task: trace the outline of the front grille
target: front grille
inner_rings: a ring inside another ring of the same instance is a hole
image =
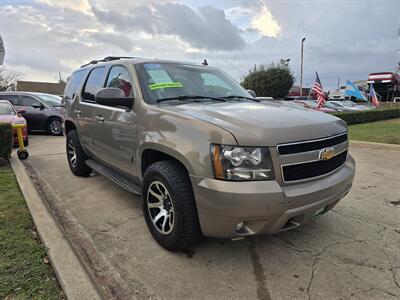
[[[313,141],[308,141],[293,144],[285,145],[278,146],[278,152],[280,155],[284,155],[304,152],[317,150],[333,146],[341,143],[347,141],[347,134],[344,134],[334,137],[321,140]]]
[[[282,167],[283,175],[285,182],[290,181],[301,180],[319,176],[326,174],[333,171],[338,168],[345,163],[347,156],[347,151],[345,151],[326,161],[322,160],[305,163],[284,166]]]

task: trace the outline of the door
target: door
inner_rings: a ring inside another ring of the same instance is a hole
[[[98,123],[98,127],[100,130],[96,136],[94,143],[102,161],[111,167],[122,172],[131,179],[135,179],[137,175],[134,158],[136,137],[137,116],[134,110],[127,110],[123,108],[118,108],[101,105],[97,105],[95,113],[95,118]],[[125,96],[133,97],[134,93],[133,84],[129,71],[123,65],[114,65],[109,70],[106,81],[105,87],[112,87],[119,88],[124,91]]]
[[[46,123],[47,119],[46,110],[48,109],[42,102],[35,98],[31,96],[27,95],[22,95],[22,99],[21,108],[26,111],[21,115],[26,119],[28,126],[29,130],[46,130]]]
[[[77,121],[79,130],[78,130],[80,141],[83,147],[94,156],[98,156],[97,152],[94,145],[94,140],[97,133],[101,130],[98,126],[98,122],[94,119],[94,115],[96,106],[95,99],[95,95],[98,89],[102,87],[104,81],[105,67],[99,67],[91,70],[87,78],[83,88],[80,96],[81,98],[79,104],[72,112]]]

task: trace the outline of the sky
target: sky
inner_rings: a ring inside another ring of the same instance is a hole
[[[254,65],[276,63],[283,59],[290,59],[289,65],[298,83],[300,79],[300,41],[304,36],[304,86],[312,85],[317,70],[325,90],[335,88],[339,77],[344,84],[345,80],[366,80],[369,73],[394,70],[400,58],[400,0],[363,1],[357,0],[339,1],[286,0],[274,1],[252,0],[176,0],[170,1],[112,0],[0,0],[0,34],[3,38],[6,54],[3,62],[7,68],[21,73],[24,80],[47,81],[57,81],[60,73],[64,80],[81,65],[94,59],[100,59],[107,56],[131,56],[180,60],[199,63],[206,58],[209,64],[222,69],[239,81]]]

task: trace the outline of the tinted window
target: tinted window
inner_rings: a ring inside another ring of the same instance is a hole
[[[14,95],[0,94],[0,99],[8,100],[10,102],[14,105],[18,105],[18,100],[19,96],[18,95]]]
[[[110,70],[107,81],[106,86],[107,87],[113,87],[118,88],[124,91],[126,97],[131,96],[132,96],[132,83],[129,74],[128,70],[125,67],[121,66],[113,66]]]
[[[41,105],[41,102],[32,97],[23,95],[22,98],[22,106],[32,107],[34,105]]]
[[[98,89],[101,88],[102,81],[104,74],[105,70],[104,67],[100,67],[102,68],[96,68],[91,71],[87,80],[84,90],[83,95],[83,99],[86,101],[94,102],[95,100],[95,95]]]
[[[15,113],[11,105],[7,103],[0,103],[0,115],[15,115]]]
[[[77,90],[81,85],[81,81],[82,83],[85,73],[86,73],[85,70],[79,70],[81,71],[77,71],[72,74],[67,83],[64,93],[64,98],[67,99],[73,99],[77,92]]]
[[[61,106],[61,102],[62,98],[58,96],[54,95],[46,94],[36,94],[36,96],[42,100],[46,104],[50,106],[56,107],[60,107]]]

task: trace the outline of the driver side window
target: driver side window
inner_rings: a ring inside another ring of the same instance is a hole
[[[29,107],[33,107],[33,105],[37,105],[38,106],[42,105],[41,102],[32,97],[23,95],[22,98],[22,106]]]
[[[126,97],[133,96],[133,92],[132,83],[128,70],[125,67],[117,65],[112,67],[111,68],[107,78],[106,87],[112,87],[121,89],[124,93]]]

